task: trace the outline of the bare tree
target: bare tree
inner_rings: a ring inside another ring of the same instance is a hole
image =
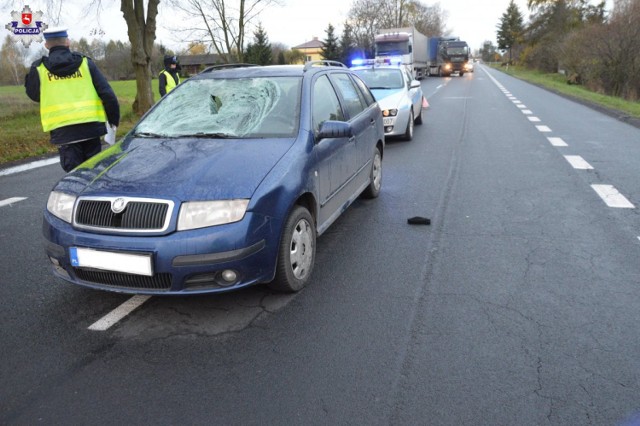
[[[379,29],[413,26],[422,33],[429,36],[438,36],[447,34],[444,23],[447,14],[441,8],[439,2],[429,7],[418,0],[354,0],[348,15],[348,22],[352,28],[353,36],[358,47],[362,49],[369,55],[373,55],[373,40]]]
[[[228,63],[235,61],[243,62],[245,36],[251,24],[266,7],[279,4],[279,0],[169,0],[176,9],[183,11],[187,16],[192,18],[194,22],[193,26],[187,30],[189,39],[199,41],[207,39],[223,62]]]
[[[431,5],[426,5],[418,1],[412,1],[407,4],[405,13],[406,25],[415,27],[421,33],[430,37],[444,36],[449,34],[445,24],[447,16],[447,12],[442,9],[439,3]]]
[[[18,85],[22,83],[26,72],[26,68],[24,64],[25,60],[25,50],[22,44],[13,40],[11,36],[7,35],[1,49],[0,58],[0,73],[2,74],[0,78],[0,83],[6,83]]]
[[[141,115],[147,111],[154,103],[151,81],[152,80],[151,63],[155,38],[156,28],[156,19],[158,12],[158,5],[161,0],[147,0],[147,8],[145,16],[145,0],[121,0],[121,10],[127,25],[129,40],[131,44],[131,60],[133,64],[136,77],[136,96],[133,106],[133,110],[137,115]]]

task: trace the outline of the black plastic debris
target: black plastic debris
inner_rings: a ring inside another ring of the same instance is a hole
[[[431,220],[429,218],[416,216],[416,217],[409,218],[407,221],[408,224],[415,225],[429,225],[431,224]]]

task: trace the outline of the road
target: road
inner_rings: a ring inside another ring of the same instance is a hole
[[[64,174],[57,164],[0,176],[0,342],[0,402],[0,424],[144,424],[463,425],[617,425],[640,412],[640,216],[640,129],[480,65],[475,72],[461,77],[423,79],[422,86],[430,104],[412,142],[388,141],[383,164],[383,187],[380,199],[357,201],[319,240],[313,283],[296,295],[277,295],[261,287],[220,295],[177,298],[139,298],[79,288],[53,278],[42,249],[41,216],[51,186]],[[431,225],[408,225],[407,217],[430,217]]]

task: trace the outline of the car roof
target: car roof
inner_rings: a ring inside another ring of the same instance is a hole
[[[390,69],[395,70],[403,70],[405,66],[397,65],[384,65],[380,64],[382,65],[364,65],[356,66],[349,68],[353,71],[366,70],[386,70]]]
[[[308,62],[304,65],[271,65],[261,66],[250,64],[227,64],[212,66],[207,68],[195,76],[197,79],[220,78],[242,78],[263,77],[300,76],[326,70],[348,70],[348,68],[339,62],[331,61],[315,61]]]

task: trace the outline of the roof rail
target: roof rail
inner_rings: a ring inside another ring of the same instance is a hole
[[[199,74],[206,73],[218,70],[227,69],[246,67],[252,67],[259,66],[259,65],[247,63],[232,63],[228,64],[224,64],[211,66],[206,68],[202,71]]]
[[[334,66],[346,68],[348,67],[342,63],[338,61],[330,60],[317,60],[315,61],[309,61],[305,63],[304,68],[304,72],[305,72],[311,68],[311,67],[320,65],[323,66]]]

